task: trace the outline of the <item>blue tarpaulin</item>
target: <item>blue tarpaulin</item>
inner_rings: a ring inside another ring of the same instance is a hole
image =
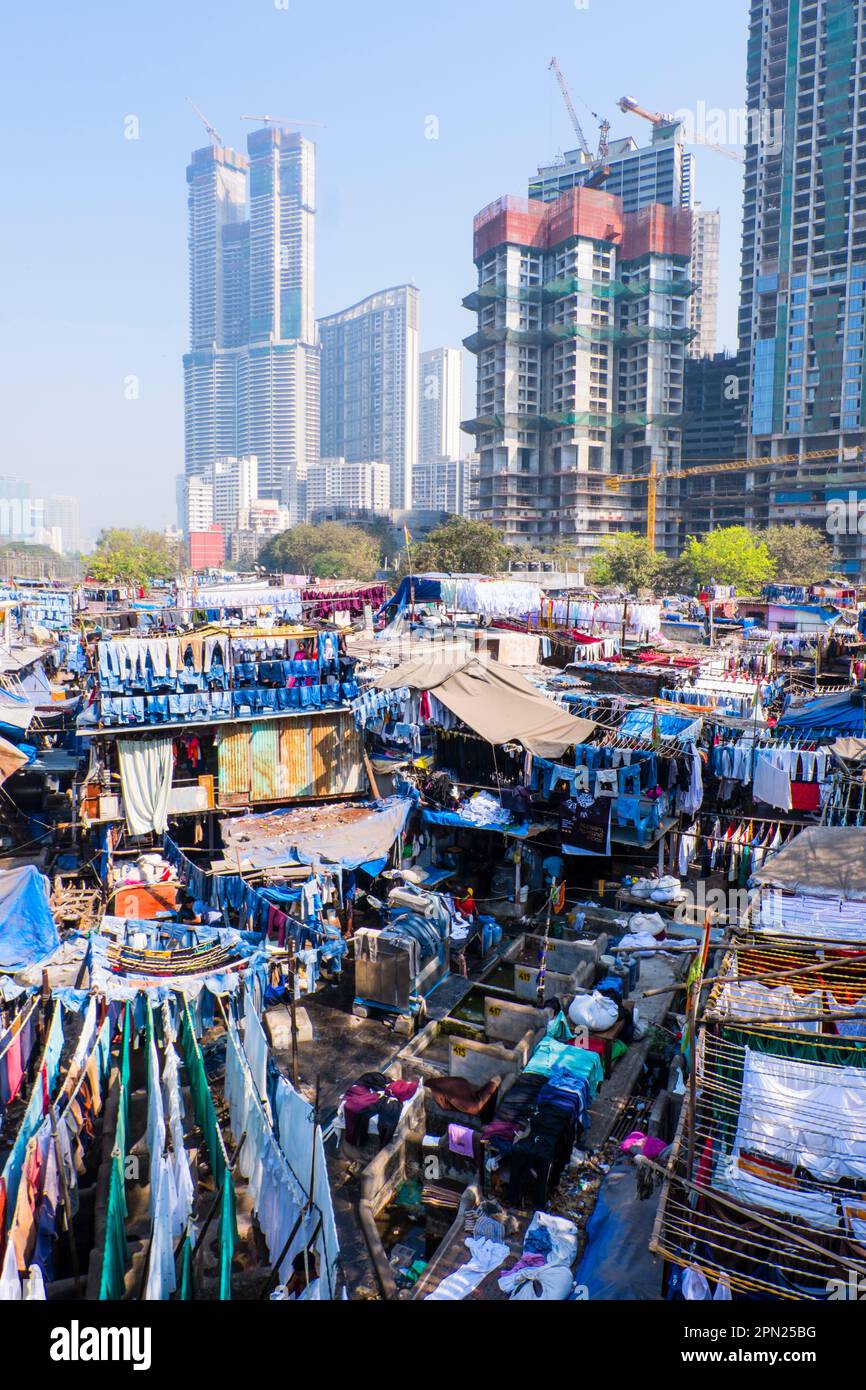
[[[482,824],[477,821],[453,811],[436,811],[425,808],[422,812],[422,819],[425,823],[449,826],[475,830],[488,830],[507,835],[522,838],[528,837],[531,828],[529,822],[516,822],[509,824]]]
[[[586,1244],[575,1278],[577,1297],[605,1301],[653,1301],[661,1298],[662,1261],[648,1250],[657,1206],[657,1199],[641,1201],[637,1193],[635,1170],[629,1161],[621,1160],[612,1168],[600,1188],[598,1200],[586,1226]]]
[[[59,944],[59,937],[50,908],[48,880],[33,865],[0,873],[0,970],[17,971],[39,962],[53,952]]]
[[[413,581],[407,576],[401,582],[395,593],[382,607],[379,612],[395,608],[401,608],[411,601],[412,588],[414,584],[414,599],[416,603],[439,602],[441,595],[441,583],[439,578],[416,576]]]
[[[816,698],[784,714],[777,723],[777,730],[782,731],[824,730],[844,734],[862,735],[866,726],[863,695],[855,691],[849,691],[839,694]]]
[[[681,737],[693,733],[695,737],[700,730],[700,720],[690,716],[686,717],[667,713],[656,713],[652,710],[634,709],[627,713],[620,728],[620,733],[627,736],[648,737],[652,735],[654,720],[659,737]]]

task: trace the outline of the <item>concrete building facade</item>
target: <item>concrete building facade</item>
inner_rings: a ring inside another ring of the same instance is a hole
[[[391,471],[387,464],[376,462],[350,462],[342,458],[323,458],[309,468],[307,479],[307,518],[314,521],[318,514],[336,508],[349,512],[387,515],[390,510]]]
[[[746,519],[753,524],[806,521],[824,529],[830,502],[851,493],[865,500],[866,386],[863,351],[866,344],[866,3],[862,0],[804,0],[790,7],[775,0],[751,0],[747,60],[747,108],[773,118],[754,122],[747,144],[739,331],[741,361],[747,385],[748,458],[786,459],[793,454],[796,462],[756,468],[746,477]],[[866,538],[854,531],[834,536],[840,568],[853,577],[866,573]]]
[[[321,404],[320,457],[342,458],[351,463],[378,461],[386,464],[390,472],[391,505],[396,508],[411,507],[413,470],[418,460],[419,412],[419,292],[413,285],[403,285],[380,291],[345,310],[318,320],[321,345]]]
[[[185,473],[203,475],[222,458],[257,457],[259,495],[276,499],[296,519],[307,468],[319,454],[319,355],[314,308],[315,146],[298,133],[268,126],[249,135],[247,157],[223,148],[194,151],[189,169],[190,349],[184,359],[185,397]]]
[[[623,481],[616,492],[608,484],[611,477],[645,476],[652,462],[662,469],[680,466],[685,352],[691,337],[688,318],[691,213],[687,210],[654,205],[626,214],[621,200],[606,192],[577,187],[550,203],[505,196],[487,207],[474,220],[474,252],[479,284],[463,303],[477,314],[477,330],[464,344],[477,358],[476,416],[463,427],[475,436],[479,457],[478,514],[503,530],[509,542],[546,548],[567,541],[581,560],[591,556],[606,536],[645,527],[646,487]],[[676,496],[669,487],[657,517],[656,545],[674,553],[681,539]]]

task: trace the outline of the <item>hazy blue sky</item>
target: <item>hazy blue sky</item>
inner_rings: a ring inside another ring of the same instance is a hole
[[[747,0],[473,0],[151,0],[137,4],[84,0],[78,4],[26,5],[21,1],[5,18],[0,108],[4,138],[3,474],[31,477],[35,493],[76,492],[86,529],[113,522],[161,525],[174,520],[174,477],[183,465],[181,356],[187,341],[186,163],[207,136],[183,98],[191,96],[230,144],[244,149],[247,111],[322,121],[327,128],[307,131],[318,142],[317,314],[332,312],[381,287],[414,279],[422,293],[422,348],[458,341],[473,329],[460,300],[473,286],[472,214],[501,193],[525,194],[528,175],[575,141],[548,63],[556,53],[567,75],[590,143],[597,133],[590,107],[612,120],[614,133],[648,138],[648,125],[615,109],[625,92],[656,109],[735,108],[744,103]],[[699,152],[696,193],[706,206],[722,208],[721,345],[734,346],[742,169],[714,152]],[[125,139],[125,119],[138,117],[140,138]],[[436,115],[439,140],[425,139],[425,121]],[[138,378],[139,399],[126,399],[125,381]]]

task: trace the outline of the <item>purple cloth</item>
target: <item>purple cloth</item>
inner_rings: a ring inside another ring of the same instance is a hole
[[[622,1142],[620,1146],[621,1151],[628,1153],[638,1152],[652,1160],[658,1157],[668,1146],[664,1141],[658,1138],[647,1136],[641,1131],[632,1131]]]
[[[448,1141],[449,1149],[452,1153],[471,1158],[473,1154],[473,1130],[467,1127],[458,1124],[450,1123],[448,1127]]]
[[[522,1255],[520,1259],[510,1268],[505,1273],[512,1274],[525,1268],[537,1268],[547,1263],[547,1256],[530,1253]]]

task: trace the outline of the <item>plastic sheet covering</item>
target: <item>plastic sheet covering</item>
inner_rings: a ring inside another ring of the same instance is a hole
[[[0,736],[0,785],[4,782],[14,773],[30,761],[29,754]]]
[[[778,721],[777,728],[778,732],[818,730],[861,736],[866,732],[866,719],[864,715],[864,698],[862,694],[853,690],[833,695],[819,697],[785,713]]]
[[[866,827],[844,827],[830,828],[813,826],[805,829],[793,838],[774,856],[751,876],[750,885],[777,888],[789,893],[842,900],[866,900]]]
[[[631,1300],[649,1301],[661,1298],[662,1261],[650,1252],[649,1245],[657,1204],[656,1200],[641,1201],[637,1194],[636,1171],[630,1161],[623,1160],[613,1167],[600,1188],[597,1204],[586,1226],[587,1243],[574,1279],[582,1297],[586,1296],[590,1300],[626,1301]]]
[[[0,970],[17,971],[41,961],[59,946],[59,937],[50,908],[48,881],[32,864],[21,868],[0,872]]]
[[[325,814],[311,824],[308,810],[296,816],[289,810],[223,819],[221,825],[227,860],[239,854],[245,869],[273,867],[289,863],[340,864],[347,870],[388,855],[394,842],[403,831],[413,803],[409,798],[392,797],[371,806],[364,805],[360,814],[357,807],[326,808],[328,815],[335,814],[335,823],[328,826]]]

